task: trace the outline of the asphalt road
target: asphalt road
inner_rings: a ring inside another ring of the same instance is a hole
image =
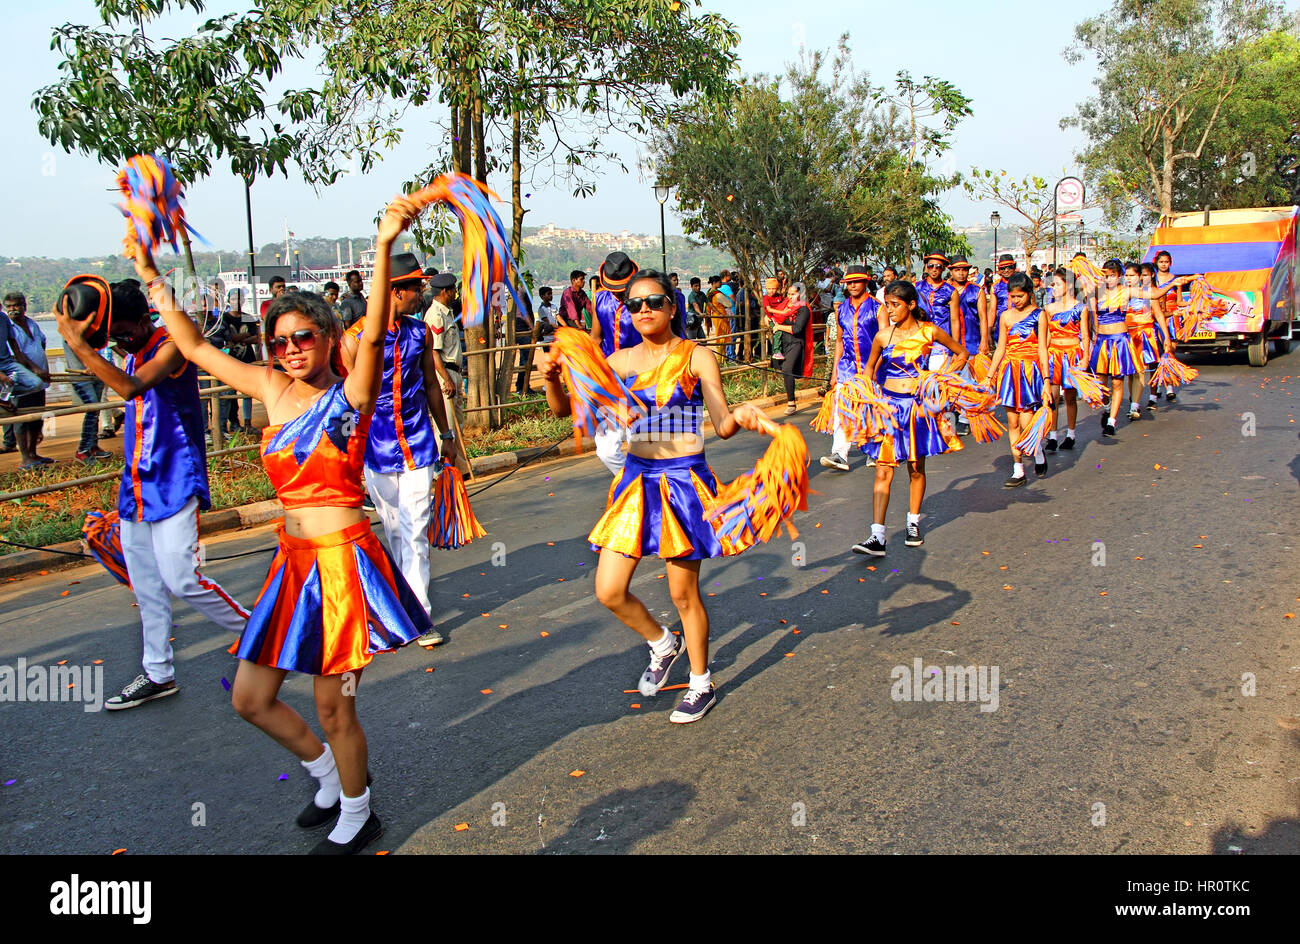
[[[803,563],[787,538],[704,566],[721,701],[699,724],[670,725],[676,692],[649,699],[627,694],[645,665],[644,647],[592,599],[594,557],[585,544],[610,480],[595,458],[525,468],[474,500],[489,538],[435,558],[434,605],[448,645],[381,656],[364,675],[360,706],[370,745],[374,806],[387,828],[372,852],[1300,852],[1300,621],[1296,562],[1298,353],[1256,371],[1234,359],[1196,361],[1203,375],[1174,405],[1102,442],[1094,414],[1081,421],[1079,449],[1052,457],[1048,477],[1020,490],[1002,488],[1011,461],[1003,442],[931,460],[923,548],[903,547],[904,481],[895,482],[887,558],[871,562],[847,551],[869,526],[871,472],[830,473],[815,464],[829,440],[808,431],[816,494],[798,521]],[[229,638],[179,603],[175,615],[180,695],[127,712],[85,712],[75,703],[0,703],[0,851],[8,853],[300,853],[317,840],[292,824],[312,790],[296,760],[234,714],[221,679],[234,677]],[[9,584],[0,595],[0,665],[102,662],[110,693],[138,674],[139,632],[129,592],[92,567]],[[892,669],[973,665],[998,672],[996,711],[974,702],[895,700]],[[256,597],[269,555],[212,563],[207,572],[247,605]],[[707,446],[713,468],[727,480],[752,464],[764,442],[747,434]],[[644,563],[633,589],[670,620],[662,567]],[[262,529],[210,544],[212,558],[270,545],[272,532]],[[283,696],[311,721],[310,679],[292,676]]]

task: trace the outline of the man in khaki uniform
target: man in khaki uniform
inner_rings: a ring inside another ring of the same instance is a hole
[[[464,391],[461,361],[463,350],[459,323],[449,306],[454,301],[456,293],[456,279],[451,273],[441,273],[428,280],[434,295],[424,318],[431,331],[435,355],[440,357],[450,380],[450,385],[443,383],[444,402],[449,417],[454,413],[458,435],[464,427]],[[468,475],[470,471],[465,445],[462,440],[461,448],[456,450],[456,464],[462,475]]]

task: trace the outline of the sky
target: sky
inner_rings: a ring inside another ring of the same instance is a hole
[[[1092,90],[1094,63],[1067,64],[1063,55],[1075,22],[1105,10],[1110,4],[1088,0],[1057,8],[1026,0],[999,0],[978,4],[936,0],[915,8],[882,2],[792,4],[785,0],[705,0],[706,6],[735,23],[741,36],[740,61],[744,73],[777,72],[798,56],[799,47],[830,49],[846,29],[850,34],[855,70],[887,85],[899,69],[949,80],[973,100],[973,115],[960,123],[942,168],[966,171],[972,166],[1052,179],[1075,171],[1073,155],[1083,146],[1081,134],[1058,126]],[[121,218],[113,208],[113,169],[51,145],[39,136],[30,103],[34,90],[57,80],[57,54],[49,49],[52,28],[65,22],[98,23],[92,0],[49,0],[6,10],[7,39],[0,110],[6,141],[0,152],[0,169],[8,182],[0,256],[83,256],[116,252],[122,235]],[[319,193],[292,176],[258,180],[253,187],[253,227],[257,246],[282,238],[285,223],[299,237],[344,237],[372,232],[374,216],[403,180],[431,162],[431,135],[423,121],[407,120],[407,138],[371,173],[349,176]],[[595,197],[574,198],[564,186],[528,189],[526,225],[553,224],[599,232],[653,233],[658,229],[659,208],[648,180],[638,180],[636,147],[620,147],[630,174],[609,166],[599,175]],[[187,216],[215,249],[238,252],[247,246],[243,183],[223,168],[188,189]],[[958,226],[986,224],[992,208],[953,190],[941,201]],[[188,16],[149,33],[175,36],[196,17]],[[1014,66],[1009,62],[1008,33],[1022,41]],[[669,201],[667,227],[670,235],[682,232]],[[509,194],[507,175],[488,181],[498,192]],[[508,225],[509,205],[498,207]]]

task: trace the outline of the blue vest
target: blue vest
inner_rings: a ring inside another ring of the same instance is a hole
[[[962,317],[964,334],[964,345],[967,352],[973,356],[978,353],[981,337],[981,328],[978,309],[978,301],[980,290],[977,285],[967,284],[958,294],[959,305]]]
[[[867,293],[863,298],[856,313],[851,299],[846,299],[837,307],[837,320],[841,343],[841,356],[836,366],[837,382],[849,381],[866,367],[874,339],[879,329],[878,313],[880,304]]]
[[[199,397],[197,368],[186,360],[182,368],[127,404],[125,409],[124,450],[125,463],[119,492],[118,511],[121,519],[146,522],[160,521],[179,512],[191,498],[197,497],[201,511],[210,507],[205,444],[205,413]],[[125,372],[133,377],[139,367],[153,359],[169,337],[164,327],[158,327],[141,353],[126,357]]]
[[[634,327],[630,314],[616,296],[607,290],[597,292],[595,303],[595,312],[601,328],[601,352],[607,358],[616,350],[636,345],[641,342],[641,337]]]
[[[945,281],[936,286],[923,279],[916,286],[920,305],[928,312],[930,321],[948,334],[952,335],[950,301],[954,292],[953,284]]]
[[[422,363],[428,331],[424,322],[402,315],[397,330],[386,331],[384,346],[384,373],[370,428],[365,457],[365,466],[381,473],[394,473],[432,466],[437,455],[437,445],[434,427],[429,415]]]

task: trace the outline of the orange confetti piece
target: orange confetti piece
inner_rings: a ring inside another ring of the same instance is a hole
[[[1288,613],[1284,614],[1284,619],[1293,619],[1295,618],[1295,614],[1293,613]]]
[[[766,597],[768,593],[764,592],[760,592],[760,597]]]
[[[1137,556],[1133,559],[1139,561],[1143,561],[1145,557]]]
[[[55,664],[62,666],[67,664],[67,660],[62,660]]]
[[[41,575],[48,575],[48,571],[46,570],[40,570],[39,573]],[[126,850],[121,850],[124,851]]]
[[[794,657],[794,653],[786,653],[785,656],[786,658],[790,658]]]
[[[1192,546],[1195,549],[1202,549],[1203,545],[1199,544],[1196,544]]]
[[[547,497],[554,497],[554,493],[552,492],[548,493],[547,492]]]
[[[632,703],[629,708],[635,709],[639,709],[641,708],[641,704],[639,703]]]
[[[984,556],[990,556],[990,552],[986,550],[982,550],[981,553]]]
[[[68,586],[75,585],[76,585],[80,583],[80,581],[70,581]]]
[[[822,524],[821,522],[818,522],[814,524],[814,528],[819,528],[823,525]]]
[[[953,620],[955,621],[950,621],[950,625],[959,626],[961,622]]]
[[[796,629],[792,629],[792,633],[797,635],[801,632],[799,629],[795,628]]]
[[[508,628],[508,624],[499,624],[499,628],[502,629],[506,629]]]
[[[1103,596],[1109,595],[1107,591],[1100,591],[1098,595]]]
[[[822,589],[820,592],[822,593],[820,594],[827,594],[830,592],[826,589]]]
[[[1004,571],[1008,570],[1008,566],[1006,565],[1001,565],[999,569]]]
[[[664,579],[666,578],[666,574],[661,574],[656,576],[656,579]]]
[[[390,854],[389,850],[381,850],[374,853],[377,855],[388,855]]]
[[[115,850],[110,854],[115,855],[121,854],[127,851],[126,848],[120,848]]]
[[[487,695],[488,694],[492,694],[493,690],[489,688],[484,689],[480,690],[481,694]]]
[[[102,664],[104,660],[97,659],[93,660],[93,664],[98,665]]]
[[[549,637],[549,632],[545,631],[541,631],[540,633],[540,637],[544,638]]]
[[[490,617],[490,613],[481,613],[481,617],[486,618]]]
[[[1208,536],[1204,535],[1199,535],[1201,536],[1197,536],[1202,540],[1207,539]]]
[[[425,672],[427,673],[431,673],[435,670],[433,667],[426,667]]]
[[[466,823],[458,823],[453,827],[455,831],[466,831],[471,827]]]
[[[1153,467],[1156,471],[1161,469],[1161,465],[1159,463],[1155,463]]]
[[[865,578],[859,577],[858,580],[860,582],[865,582]]]
[[[876,569],[877,568],[873,565],[868,565],[867,568],[870,571],[875,571]]]
[[[469,593],[465,593],[461,595],[464,598],[469,598],[470,594]]]
[[[70,690],[74,688],[75,687],[75,683],[70,683],[65,687]]]
[[[572,771],[568,774],[572,777],[576,778],[584,776],[586,772],[580,769],[576,769]]]
[[[1013,589],[1012,585],[1004,585],[1002,589],[1008,591],[1012,590]]]
[[[558,577],[558,582],[564,582],[565,578],[561,577],[559,579]]]
[[[65,597],[69,595],[70,591],[68,590],[63,590],[60,595],[61,597]]]
[[[714,592],[708,592],[707,596],[712,597],[716,595]]]
[[[547,542],[547,546],[555,546],[555,542]]]

